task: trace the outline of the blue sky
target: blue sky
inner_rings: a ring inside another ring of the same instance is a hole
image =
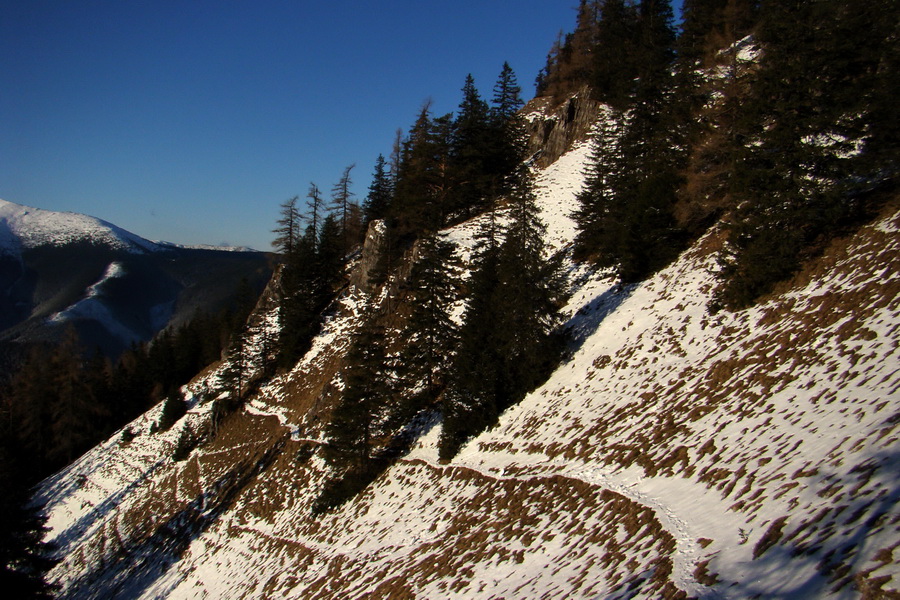
[[[418,1],[141,0],[0,0],[0,199],[47,209],[81,212],[105,219],[147,238],[187,244],[238,244],[268,250],[280,202],[294,195],[305,196],[311,181],[328,193],[346,166],[354,163],[354,188],[360,199],[365,195],[377,154],[388,155],[396,129],[408,130],[424,100],[432,98],[437,115],[456,110],[465,76],[471,72],[483,96],[488,97],[505,60],[515,69],[526,100],[533,95],[533,81],[557,32],[573,30],[577,0],[487,0],[438,3]]]

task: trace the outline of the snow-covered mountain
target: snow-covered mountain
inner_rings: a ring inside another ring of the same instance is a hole
[[[211,430],[214,390],[227,365],[205,372],[184,389],[192,408],[173,428],[157,432],[158,406],[39,487],[61,561],[51,574],[63,598],[723,598],[881,598],[898,593],[900,404],[900,204],[895,200],[871,223],[849,238],[838,240],[793,279],[751,310],[708,314],[721,233],[714,228],[667,268],[642,283],[622,288],[608,275],[570,262],[571,299],[565,310],[571,335],[567,356],[547,381],[502,416],[498,426],[471,440],[451,462],[438,461],[439,419],[422,418],[413,448],[359,495],[335,511],[315,517],[310,510],[327,471],[318,452],[328,408],[325,399],[367,306],[382,300],[351,285],[309,351],[293,369],[266,382],[239,411]],[[538,173],[538,196],[552,247],[565,249],[574,237],[572,214],[590,147],[583,141]],[[275,305],[266,295],[258,307],[251,354],[277,325]],[[467,258],[477,219],[443,232]],[[186,460],[173,460],[188,440]],[[595,133],[608,125],[602,112]]]
[[[31,249],[44,246],[64,246],[81,243],[88,243],[113,249],[135,252],[158,251],[160,246],[105,221],[89,216],[76,213],[51,211],[23,206],[0,199],[0,252],[16,256],[24,249]]]
[[[265,254],[253,252],[235,252],[177,247],[166,243],[151,242],[114,225],[90,216],[37,209],[0,200],[0,341],[27,342],[57,339],[67,324],[74,325],[86,347],[99,346],[112,356],[136,341],[146,341],[167,325],[187,319],[198,309],[216,310],[232,294],[241,278],[246,277],[260,287],[270,274]]]

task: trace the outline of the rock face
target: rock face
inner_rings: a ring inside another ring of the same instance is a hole
[[[526,128],[529,137],[528,146],[530,156],[538,153],[536,164],[540,167],[546,167],[554,162],[573,146],[575,142],[585,139],[589,131],[596,121],[601,107],[600,103],[591,99],[589,88],[585,87],[559,104],[554,105],[552,97],[537,97],[528,102],[523,111],[527,123]]]
[[[350,274],[350,286],[362,292],[368,293],[372,291],[371,274],[376,267],[385,247],[386,224],[381,219],[370,223],[362,249],[359,261]]]

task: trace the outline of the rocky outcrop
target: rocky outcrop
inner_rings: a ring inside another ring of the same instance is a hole
[[[555,161],[578,141],[584,138],[596,121],[601,104],[590,97],[590,88],[584,87],[561,103],[555,105],[552,97],[537,97],[528,102],[521,112],[526,120],[526,129],[528,136],[528,147],[529,155],[537,154],[536,165],[540,167],[546,167]]]
[[[377,266],[385,247],[386,224],[381,219],[370,223],[361,251],[359,260],[351,272],[350,277],[350,286],[367,293],[372,291],[371,274]]]

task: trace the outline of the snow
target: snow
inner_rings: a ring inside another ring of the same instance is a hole
[[[88,242],[137,253],[158,250],[157,245],[116,226],[96,218],[76,213],[49,211],[20,205],[0,199],[0,251],[17,256],[21,250],[46,245],[62,246],[79,242]]]
[[[470,441],[449,464],[438,461],[440,419],[423,419],[414,448],[362,493],[336,512],[312,518],[309,508],[328,471],[318,454],[304,458],[300,450],[321,444],[322,400],[329,386],[340,387],[335,368],[352,332],[379,301],[352,289],[344,294],[308,353],[291,372],[278,374],[243,407],[231,428],[178,464],[170,456],[182,429],[199,430],[210,414],[209,393],[218,388],[221,364],[185,387],[191,411],[168,431],[151,433],[159,406],[129,425],[136,438],[123,443],[121,432],[42,485],[40,495],[63,560],[52,575],[72,597],[91,597],[93,586],[129,597],[156,598],[359,598],[382,597],[457,598],[659,598],[676,589],[696,598],[856,598],[853,583],[842,583],[841,565],[850,565],[850,575],[886,578],[893,590],[900,582],[900,567],[892,554],[898,544],[898,403],[900,399],[900,309],[896,294],[899,219],[891,214],[869,225],[807,280],[749,310],[709,315],[718,232],[714,229],[667,268],[643,283],[622,287],[605,272],[570,264],[571,298],[564,311],[571,336],[566,358],[546,382],[502,415],[499,425]],[[537,175],[537,193],[552,250],[566,249],[576,230],[571,217],[591,146],[583,142]],[[147,524],[189,518],[193,501],[217,517],[165,552],[172,540],[147,537]],[[262,451],[284,438],[284,451],[216,514],[222,480],[234,470],[262,463]],[[469,261],[478,220],[443,232]],[[261,319],[270,332],[278,331],[277,311],[263,307]],[[593,135],[610,136],[617,123],[602,121]],[[261,352],[261,333],[248,340],[251,355]],[[698,576],[703,567],[715,583]]]

